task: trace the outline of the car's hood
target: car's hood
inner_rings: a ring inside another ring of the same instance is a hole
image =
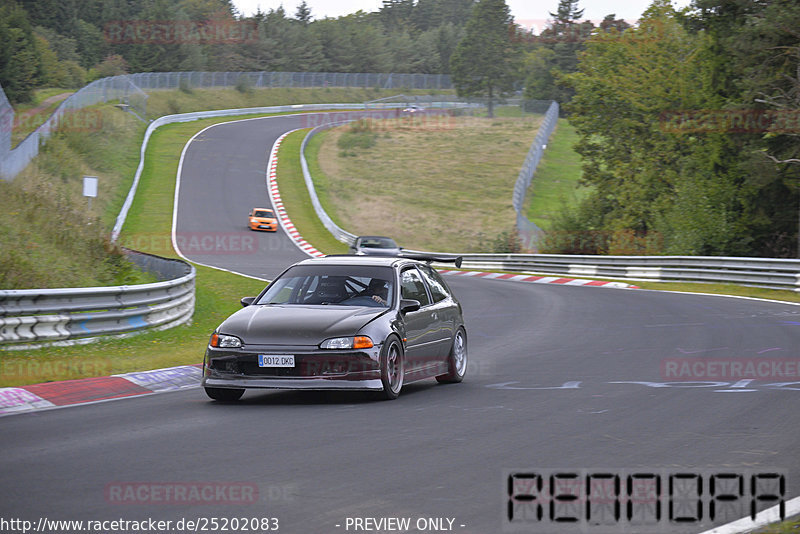
[[[365,325],[379,315],[386,312],[385,308],[380,309],[344,306],[252,305],[239,310],[223,322],[218,329],[220,333],[237,336],[247,345],[317,345],[327,338],[354,335]]]

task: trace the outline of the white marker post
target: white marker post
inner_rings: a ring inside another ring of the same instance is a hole
[[[91,209],[91,199],[97,196],[98,176],[83,176],[83,196],[88,197],[88,206],[89,212]]]

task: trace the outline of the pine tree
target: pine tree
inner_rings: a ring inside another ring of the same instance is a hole
[[[578,22],[583,15],[584,11],[583,9],[578,9],[578,4],[579,0],[560,0],[556,13],[549,13],[556,23],[557,24],[573,24]]]
[[[308,5],[305,0],[303,0],[298,6],[295,15],[295,19],[300,22],[306,25],[310,23],[312,18],[311,11]]]
[[[488,100],[488,115],[493,118],[494,99],[512,90],[517,60],[517,52],[511,40],[511,30],[514,21],[504,0],[480,0],[475,6],[466,25],[464,36],[457,46],[451,58],[451,67],[453,82],[460,96],[486,96]]]

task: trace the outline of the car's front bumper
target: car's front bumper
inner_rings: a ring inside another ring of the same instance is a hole
[[[277,231],[278,224],[277,221],[270,222],[258,221],[260,222],[252,223],[254,222],[249,223],[251,230],[257,230],[270,231],[274,232]]]
[[[237,377],[225,378],[203,377],[202,383],[203,387],[243,389],[286,389],[309,390],[382,390],[383,386],[380,378],[371,379],[351,380],[328,378],[269,378]]]
[[[369,349],[336,351],[306,350],[262,350],[214,349],[209,347],[204,358],[202,386],[224,388],[247,388],[340,390],[344,389],[365,390],[379,390],[383,388],[381,381],[379,364],[381,345]],[[297,367],[283,368],[257,367],[258,354],[293,354]]]

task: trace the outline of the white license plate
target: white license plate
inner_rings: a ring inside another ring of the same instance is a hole
[[[258,355],[258,361],[259,367],[279,367],[290,368],[295,367],[295,362],[294,355]]]

